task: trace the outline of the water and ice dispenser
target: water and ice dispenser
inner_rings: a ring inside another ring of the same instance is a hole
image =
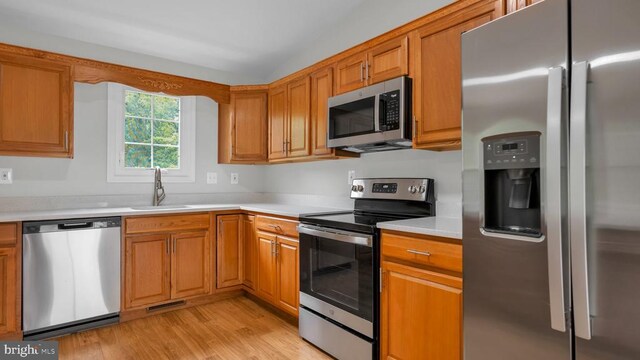
[[[490,232],[535,237],[541,236],[540,175],[540,132],[520,132],[493,136],[482,139],[483,150],[484,188],[484,216],[483,227],[486,232]]]

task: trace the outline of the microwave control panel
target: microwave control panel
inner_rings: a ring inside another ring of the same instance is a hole
[[[401,99],[399,90],[395,90],[386,93],[380,94],[380,130],[383,131],[395,130],[400,128],[400,123]]]

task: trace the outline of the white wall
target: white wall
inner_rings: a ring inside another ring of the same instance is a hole
[[[13,168],[13,185],[0,185],[0,196],[38,196],[83,195],[146,194],[152,194],[152,183],[106,183],[107,135],[107,85],[75,84],[75,159],[65,159],[17,157],[0,156],[0,168]],[[196,115],[196,183],[164,183],[168,194],[188,193],[237,192],[260,192],[264,190],[262,179],[263,167],[249,166],[217,165],[217,104],[209,98],[197,96]],[[218,172],[218,185],[206,185],[206,175],[207,171]],[[240,180],[238,185],[230,185],[230,172],[239,172]]]
[[[284,193],[320,195],[336,197],[348,197],[350,188],[348,181],[348,170],[355,170],[357,177],[426,177],[435,179],[436,200],[448,202],[461,202],[461,179],[462,157],[460,151],[444,152],[437,152],[418,150],[400,150],[387,152],[363,154],[361,158],[293,164],[270,165],[265,171],[266,187],[270,193]]]
[[[331,27],[314,39],[307,41],[308,46],[296,56],[280,66],[267,78],[267,82],[273,81],[361,43],[429,13],[454,2],[454,0],[367,0],[350,12],[350,14]]]

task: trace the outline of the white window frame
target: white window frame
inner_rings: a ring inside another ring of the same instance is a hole
[[[122,182],[131,183],[154,182],[154,173],[152,169],[143,169],[125,168],[124,163],[124,133],[125,111],[125,90],[138,91],[153,94],[163,94],[149,92],[124,85],[115,83],[108,83],[108,106],[107,111],[108,115],[107,164],[107,182],[122,183]],[[176,183],[195,182],[196,116],[196,96],[182,96],[180,100],[180,169],[163,169],[163,182]]]

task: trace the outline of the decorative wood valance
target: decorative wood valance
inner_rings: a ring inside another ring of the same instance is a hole
[[[104,82],[114,82],[123,84],[147,91],[160,92],[172,95],[184,96],[199,95],[208,97],[219,103],[230,103],[230,89],[229,85],[195,79],[115,64],[39,50],[0,43],[0,52],[37,58],[72,66],[72,81],[93,84]]]

